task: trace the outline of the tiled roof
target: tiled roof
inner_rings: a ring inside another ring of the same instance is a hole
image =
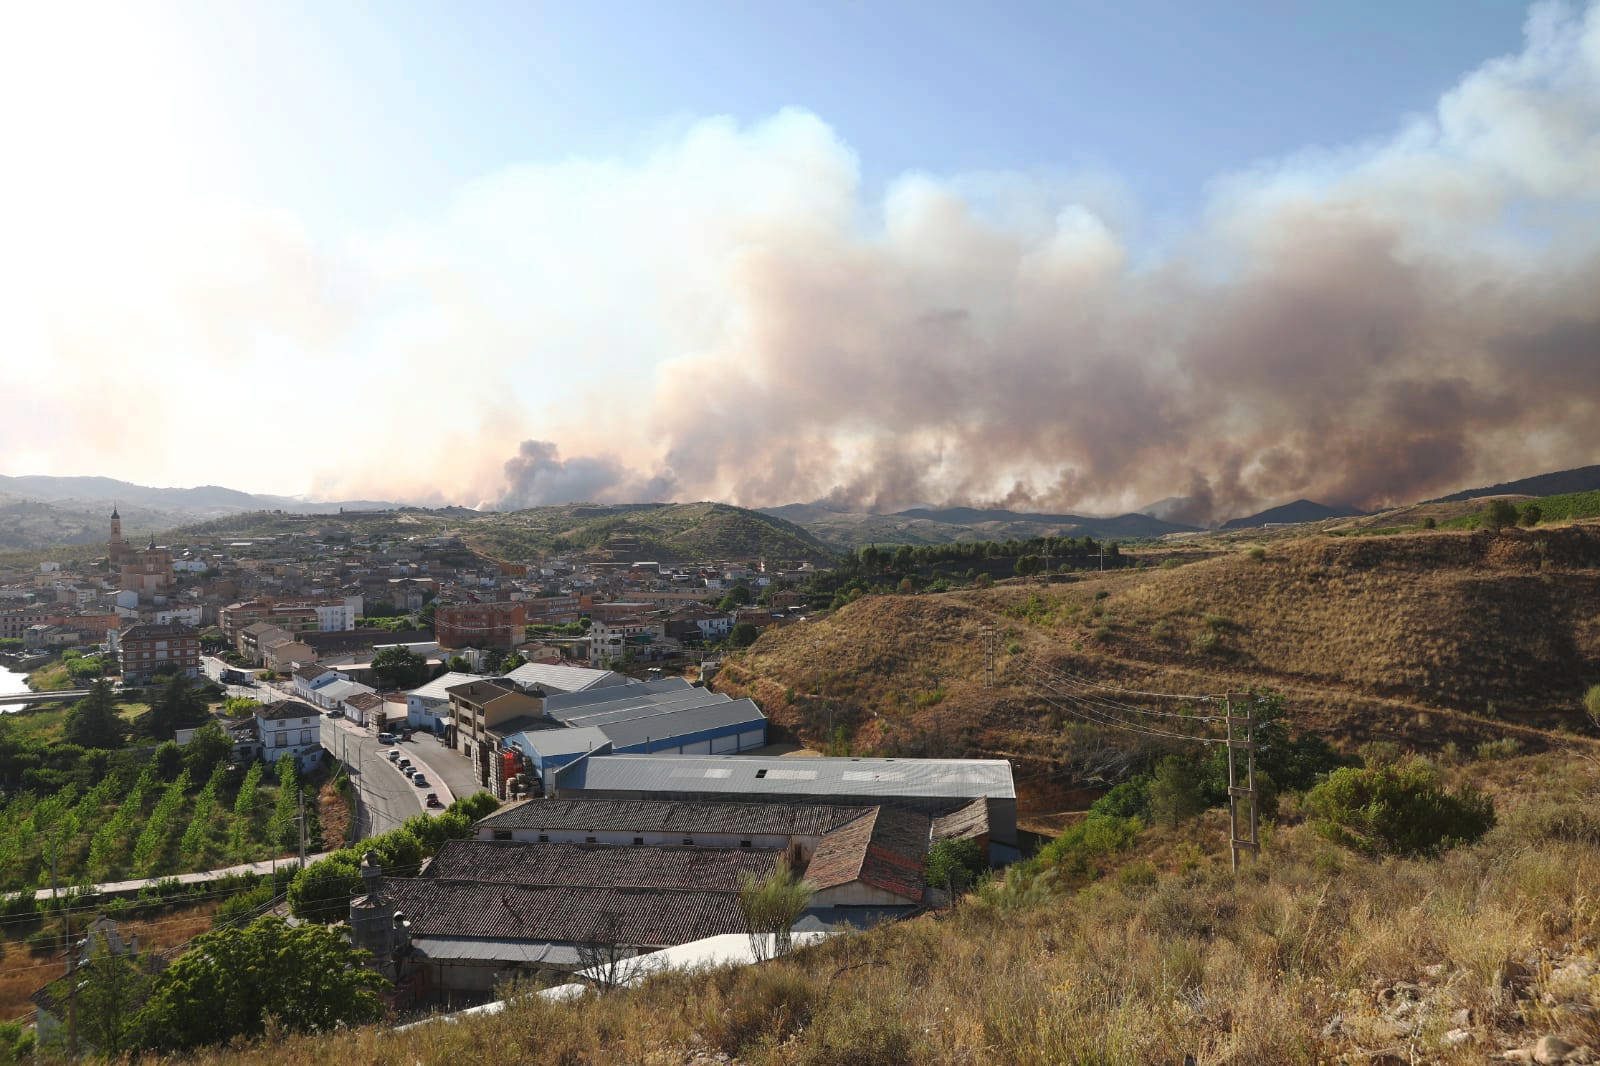
[[[744,877],[764,878],[773,870],[780,852],[771,849],[634,846],[456,840],[444,844],[425,869],[426,878],[535,886],[646,888],[710,892],[737,892]]]
[[[478,827],[501,830],[571,830],[691,833],[696,832],[820,836],[867,813],[872,808],[805,804],[742,803],[707,801],[577,799],[534,799],[505,807],[477,822]]]
[[[934,818],[931,835],[934,840],[961,838],[977,838],[988,834],[990,830],[987,800],[979,799],[948,814]]]
[[[415,937],[482,937],[565,942],[612,941],[631,946],[670,946],[717,934],[747,931],[736,894],[670,890],[569,887],[539,887],[420,878],[383,880],[377,895],[384,907],[405,911]]]
[[[292,672],[293,676],[309,682],[325,674],[333,672],[328,667],[313,663],[296,667]]]
[[[865,803],[913,798],[968,801],[981,796],[997,799],[1016,798],[1010,763],[1004,760],[836,757],[795,759],[777,756],[640,754],[596,756],[577,761],[563,770],[555,786],[576,791],[783,796],[796,798],[825,796]]]
[[[137,624],[123,631],[119,639],[124,642],[132,640],[183,638],[197,636],[198,630],[185,624],[176,622],[161,624],[151,623]]]
[[[279,700],[265,706],[256,712],[256,716],[265,720],[278,720],[292,718],[316,718],[320,713],[315,707],[298,700]]]
[[[824,837],[813,855],[805,873],[805,879],[821,890],[859,881],[914,901],[920,901],[925,885],[924,867],[928,843],[929,818],[925,815],[896,808],[880,807]]]

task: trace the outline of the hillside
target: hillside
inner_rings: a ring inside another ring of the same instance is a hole
[[[818,503],[762,509],[764,514],[794,522],[827,543],[847,551],[867,545],[940,544],[964,541],[1027,539],[1045,536],[1088,536],[1128,540],[1157,537],[1176,532],[1194,531],[1196,527],[1169,522],[1138,513],[1107,517],[1019,512],[1007,510],[958,507],[936,509],[920,508],[887,514],[845,511]]]
[[[77,503],[53,503],[16,497],[0,492],[0,550],[29,550],[104,542],[107,537],[110,507]],[[188,519],[186,515],[126,504],[121,509],[125,534],[131,538],[163,530]]]
[[[1451,502],[1498,495],[1545,496],[1600,490],[1600,464],[1562,471],[1552,472],[1481,488],[1464,490],[1427,502]]]
[[[1084,575],[1066,584],[1019,583],[933,595],[866,597],[822,619],[769,633],[724,666],[717,688],[758,697],[776,722],[817,743],[841,729],[859,750],[997,753],[1021,760],[1026,803],[1046,810],[1053,786],[1070,786],[1083,771],[1083,752],[1062,729],[1075,720],[1069,710],[1048,706],[1028,685],[1020,661],[1035,654],[1092,681],[1155,692],[1204,693],[1271,687],[1287,695],[1294,723],[1351,746],[1370,739],[1397,739],[1434,748],[1451,740],[1464,745],[1509,732],[1532,746],[1550,741],[1545,729],[1574,725],[1583,687],[1600,681],[1600,525],[1582,525],[1538,531],[1405,533],[1386,537],[1311,537],[1273,542],[1260,558],[1245,550],[1184,565]],[[985,626],[999,630],[998,685],[985,688]]]
[[[1305,499],[1300,499],[1290,503],[1224,522],[1220,528],[1226,530],[1241,529],[1274,524],[1296,524],[1314,522],[1334,518],[1357,516],[1363,512],[1347,507],[1336,507]]]
[[[679,562],[714,560],[828,561],[834,551],[798,525],[758,512],[716,503],[615,505],[571,504],[508,512],[481,512],[463,508],[405,508],[389,511],[304,515],[259,512],[222,518],[177,530],[174,535],[257,537],[282,533],[343,531],[367,537],[458,536],[470,547],[493,558],[514,561],[556,554],[603,554],[619,560]]]

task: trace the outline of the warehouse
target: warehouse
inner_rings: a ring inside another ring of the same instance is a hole
[[[545,716],[570,728],[597,728],[608,737],[614,752],[636,754],[658,753],[691,754],[741,753],[763,747],[767,742],[767,718],[751,699],[736,699],[674,679],[676,686],[659,682],[547,697],[544,709]]]
[[[576,759],[554,775],[553,792],[558,798],[673,799],[712,799],[730,802],[830,803],[868,806],[892,804],[945,819],[983,799],[992,860],[1009,861],[1016,848],[1016,792],[1008,760],[881,758],[788,758],[773,756],[595,754]]]

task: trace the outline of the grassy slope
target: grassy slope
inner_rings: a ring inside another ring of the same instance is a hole
[[[1542,513],[1541,523],[1551,523],[1600,517],[1600,490],[1557,495],[1533,499]],[[1481,527],[1485,512],[1485,508],[1481,501],[1473,501],[1471,510],[1440,524],[1448,528],[1474,529]]]
[[[1509,731],[1537,745],[1543,728],[1575,723],[1582,689],[1600,679],[1600,525],[1549,530],[1401,535],[1378,538],[1311,538],[1275,543],[1260,560],[1243,551],[1178,567],[1086,576],[1070,584],[1020,584],[934,595],[864,598],[826,618],[769,633],[726,665],[716,688],[758,697],[775,721],[816,742],[841,725],[855,735],[857,748],[997,753],[1021,759],[1023,771],[1058,778],[1073,738],[1062,734],[1063,717],[1032,694],[1015,664],[1018,654],[1039,654],[1080,675],[1125,687],[1168,692],[1211,692],[1269,686],[1285,692],[1296,724],[1351,744],[1374,738],[1395,738],[1426,745],[1474,741]],[[983,626],[1000,627],[999,685],[984,688]]]
[[[949,915],[921,918],[833,941],[757,968],[657,977],[638,990],[566,1004],[519,1000],[503,1013],[397,1033],[371,1028],[199,1056],[199,1063],[440,1063],[476,1060],[685,1064],[734,1060],[746,1064],[1180,1063],[1191,1053],[1202,1066],[1350,1061],[1481,1063],[1501,1047],[1527,1047],[1543,1034],[1600,1047],[1600,980],[1565,967],[1592,961],[1600,914],[1591,889],[1600,879],[1600,768],[1591,761],[1544,755],[1450,771],[1495,793],[1503,824],[1481,842],[1434,861],[1370,861],[1325,843],[1287,809],[1284,824],[1269,829],[1263,859],[1232,876],[1222,855],[1219,812],[1175,831],[1149,831],[1103,880],[1077,895],[973,896]],[[1467,1029],[1466,1042],[1450,1045],[1444,1035],[1457,1026]],[[1416,1004],[1394,1008],[1397,990]]]

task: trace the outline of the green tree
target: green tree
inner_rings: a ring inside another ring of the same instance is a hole
[[[1014,571],[1017,576],[1031,576],[1040,573],[1043,568],[1043,560],[1037,555],[1024,555],[1018,557],[1014,565]]]
[[[1542,509],[1535,502],[1529,502],[1522,507],[1520,514],[1520,524],[1526,527],[1532,527],[1538,525],[1543,519]]]
[[[190,728],[203,724],[209,718],[206,703],[190,680],[179,674],[173,674],[165,682],[148,712],[139,719],[138,728],[143,735],[159,740],[170,740],[177,729]]]
[[[1584,699],[1584,707],[1587,715],[1595,728],[1600,729],[1600,683],[1589,688]]]
[[[98,680],[91,685],[89,694],[74,705],[65,722],[63,735],[67,742],[89,748],[109,749],[121,747],[124,742],[125,726],[117,712],[115,699],[110,681]]]
[[[1515,525],[1518,520],[1518,513],[1516,508],[1510,501],[1503,499],[1495,499],[1490,502],[1483,513],[1482,524],[1488,528],[1497,531]]]
[[[379,991],[387,985],[382,976],[360,965],[364,954],[351,947],[339,932],[313,923],[292,927],[276,916],[265,916],[243,927],[219,929],[201,935],[155,982],[153,994],[137,1019],[139,1043],[145,1049],[166,1054],[223,1043],[237,1037],[253,1040],[263,1035],[268,1016],[287,1032],[325,1032],[340,1026],[365,1024],[380,1020],[386,1011]]]
[[[188,744],[183,747],[183,760],[192,780],[204,780],[211,776],[214,768],[227,763],[233,753],[233,741],[217,722],[209,721],[196,730]]]
[[[347,920],[351,898],[360,892],[361,881],[357,862],[343,851],[312,863],[296,874],[288,889],[288,899],[293,915],[304,920],[328,924]]]
[[[80,1036],[84,1043],[103,1055],[112,1056],[133,1050],[136,1045],[138,1012],[148,998],[154,980],[142,958],[129,954],[112,952],[104,935],[96,934],[86,966],[78,974],[77,1012]]]
[[[1170,755],[1161,759],[1148,786],[1148,810],[1153,821],[1168,828],[1172,828],[1198,814],[1206,808],[1206,801],[1202,788],[1203,766],[1192,758],[1178,755]]]
[[[425,683],[428,672],[426,660],[408,648],[396,645],[384,649],[375,655],[372,662],[373,673],[380,689],[410,689]]]
[[[745,648],[753,644],[760,634],[756,626],[749,622],[740,622],[733,626],[729,634],[729,643],[736,648]]]

